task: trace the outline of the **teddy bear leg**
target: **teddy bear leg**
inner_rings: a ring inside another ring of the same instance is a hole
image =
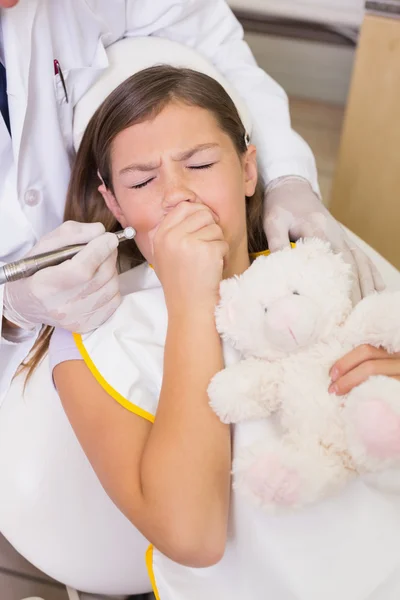
[[[286,443],[280,440],[270,440],[245,449],[238,455],[233,464],[234,486],[239,492],[247,496],[256,504],[268,512],[273,513],[282,510],[295,509],[315,502],[342,487],[349,478],[349,473],[344,469],[341,461],[336,456],[328,456],[319,444],[306,443],[303,448]]]
[[[343,413],[347,437],[348,447],[356,467],[362,471],[374,471],[392,467],[400,464],[400,382],[391,378],[383,376],[374,376],[352,390],[345,401]]]

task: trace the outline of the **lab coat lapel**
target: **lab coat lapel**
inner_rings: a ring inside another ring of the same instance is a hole
[[[1,193],[2,183],[4,179],[6,173],[6,169],[11,159],[12,162],[12,152],[11,139],[3,117],[0,114],[0,195]]]
[[[17,163],[19,154],[24,123],[28,105],[29,85],[29,76],[32,52],[32,31],[39,0],[28,0],[30,1],[19,2],[14,8],[5,10],[2,13],[5,58],[7,73],[7,83],[10,113],[12,125],[12,142],[14,159]]]

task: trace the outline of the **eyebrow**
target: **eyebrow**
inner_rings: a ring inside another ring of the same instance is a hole
[[[215,143],[206,143],[204,144],[199,144],[173,157],[173,160],[178,162],[183,160],[187,160],[200,151],[205,150],[216,147],[219,147],[219,144]],[[135,163],[126,167],[119,171],[119,175],[132,171],[150,171],[155,169],[159,167],[161,163]]]

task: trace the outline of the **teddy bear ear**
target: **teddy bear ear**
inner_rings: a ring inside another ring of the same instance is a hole
[[[238,277],[233,277],[229,279],[223,280],[220,285],[220,301],[216,309],[216,319],[217,329],[220,334],[229,333],[236,319],[236,302],[238,295],[240,286]]]

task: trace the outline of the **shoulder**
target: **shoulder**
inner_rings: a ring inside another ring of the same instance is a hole
[[[94,377],[107,393],[126,408],[147,418],[155,415],[162,379],[163,359],[167,322],[167,313],[162,288],[153,270],[148,266],[135,268],[131,273],[130,288],[137,286],[136,290],[124,296],[121,305],[110,319],[95,331],[82,335],[74,334],[73,338],[81,356]]]
[[[49,347],[49,361],[51,372],[60,363],[72,360],[81,360],[82,358],[80,353],[76,345],[73,335],[68,331],[61,329],[55,329],[51,337]]]

